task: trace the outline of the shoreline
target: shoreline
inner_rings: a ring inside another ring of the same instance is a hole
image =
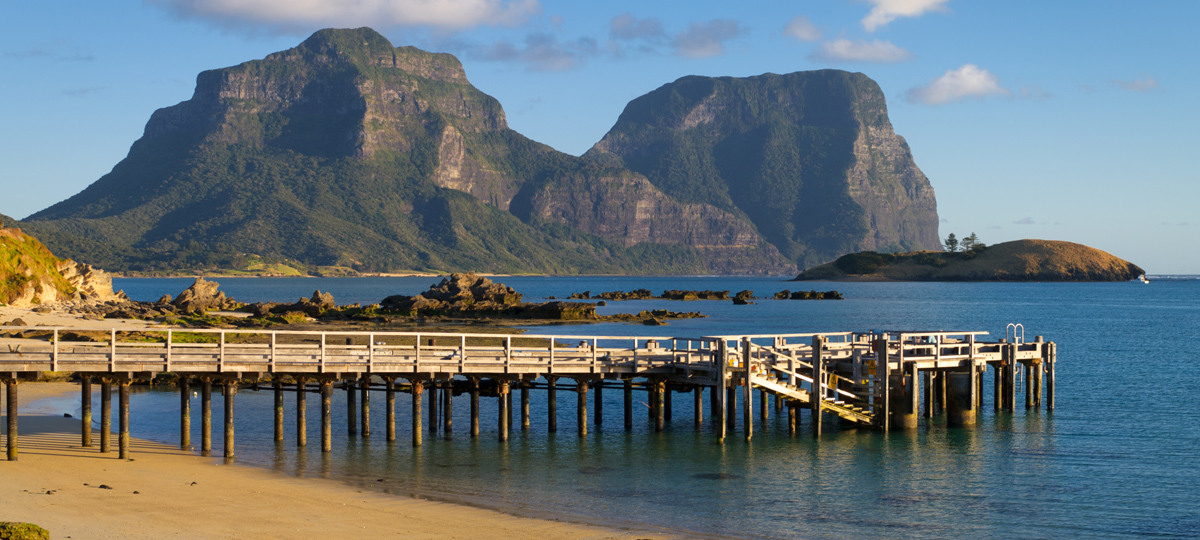
[[[105,456],[96,449],[79,447],[80,419],[59,417],[37,402],[67,396],[78,387],[72,383],[26,383],[21,385],[20,454],[18,462],[0,462],[0,506],[7,509],[4,520],[35,523],[49,530],[55,538],[259,538],[310,538],[314,536],[341,537],[351,533],[358,537],[477,538],[610,539],[673,538],[682,533],[640,531],[613,525],[588,524],[561,516],[529,517],[509,513],[483,500],[476,505],[444,501],[416,493],[390,493],[342,479],[302,477],[250,465],[225,464],[221,458],[203,457],[176,447],[135,438],[131,439],[131,460],[121,462],[114,451]],[[113,489],[99,489],[101,483]]]

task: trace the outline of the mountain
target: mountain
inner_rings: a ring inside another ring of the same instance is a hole
[[[832,70],[767,75],[744,78],[687,76],[663,86],[629,103],[611,130],[585,156],[603,164],[628,168],[644,175],[664,193],[687,203],[711,205],[753,223],[757,231],[783,254],[803,268],[830,261],[845,253],[867,250],[892,252],[940,248],[934,190],[914,162],[906,141],[894,132],[887,115],[885,98],[877,84],[863,74]]]
[[[805,270],[795,280],[925,281],[1130,281],[1145,273],[1139,266],[1092,247],[1069,242],[1027,239],[1001,243],[965,253],[934,251],[894,254],[867,252],[845,255],[834,262]]]

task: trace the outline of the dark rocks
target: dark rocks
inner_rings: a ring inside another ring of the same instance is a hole
[[[774,294],[775,299],[784,300],[784,299],[799,300],[842,300],[843,297],[839,291],[829,291],[821,292],[813,290],[809,291],[797,291],[793,292],[786,290]]]
[[[2,324],[5,326],[28,326],[27,322],[20,318],[14,318],[13,320]]]
[[[729,290],[717,291],[705,290],[701,291],[689,290],[664,290],[660,298],[674,300],[724,300],[729,299]]]
[[[216,282],[208,281],[201,277],[197,277],[194,283],[170,303],[182,313],[201,313],[212,310],[227,310],[237,308],[240,304],[231,299],[225,297],[224,293],[218,290],[220,285]]]
[[[623,300],[635,300],[650,299],[655,298],[649,289],[637,289],[630,292],[618,291],[605,292],[592,296],[590,291],[572,294],[569,299],[593,299],[614,300],[618,301]]]
[[[557,301],[542,303],[521,303],[523,296],[512,288],[472,273],[450,275],[424,293],[411,297],[400,295],[389,296],[380,303],[381,309],[411,316],[495,317],[525,319],[579,320],[596,318],[594,304]]]
[[[732,302],[736,305],[747,305],[754,304],[753,299],[753,291],[748,290],[744,290],[735,294]]]

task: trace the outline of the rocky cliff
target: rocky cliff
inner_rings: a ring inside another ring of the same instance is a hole
[[[853,251],[905,251],[940,248],[935,196],[931,185],[914,162],[906,141],[894,132],[887,115],[886,101],[877,84],[861,73],[827,70],[741,78],[685,77],[630,102],[615,125],[586,156],[612,166],[623,166],[642,174],[666,194],[687,202],[705,204],[730,212],[753,224],[759,234],[800,267],[810,267]]]
[[[1130,281],[1145,273],[1139,266],[1095,248],[1070,242],[1028,239],[1001,243],[964,253],[951,253],[936,251],[890,254],[867,252],[845,255],[833,262],[806,270],[796,280],[919,281]]]
[[[124,298],[123,294],[113,294],[111,276],[86,264],[58,259],[38,240],[14,228],[0,228],[0,303],[20,307],[69,301],[84,302],[99,302]]]
[[[568,273],[785,273],[795,269],[733,209],[674,197],[636,173],[560,153],[510,130],[499,102],[470,85],[457,58],[406,47],[396,48],[376,32],[366,29],[318,31],[297,47],[233,67],[200,73],[192,99],[155,112],[127,157],[86,190],[21,222],[58,250],[117,269],[144,271],[226,265],[247,254],[369,271],[432,270]]]

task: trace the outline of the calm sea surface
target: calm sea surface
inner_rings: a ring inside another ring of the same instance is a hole
[[[749,307],[714,301],[680,302],[652,301],[611,302],[601,313],[659,308],[705,312],[710,318],[678,321],[665,328],[615,324],[534,328],[532,333],[702,336],[720,334],[895,329],[988,331],[999,339],[1008,323],[1022,323],[1028,332],[1059,343],[1057,411],[1025,412],[1019,397],[1017,414],[993,414],[989,373],[981,424],[975,429],[947,429],[940,415],[915,432],[883,434],[864,430],[834,431],[814,440],[803,414],[802,435],[789,438],[784,420],[774,414],[747,444],[737,434],[718,446],[709,425],[699,431],[693,426],[690,395],[677,394],[668,431],[657,435],[641,404],[633,432],[623,430],[620,391],[605,391],[605,422],[582,440],[575,433],[574,392],[559,392],[559,433],[547,434],[545,392],[533,391],[533,428],[514,431],[508,444],[496,442],[495,399],[482,398],[482,437],[468,437],[468,402],[455,400],[453,438],[426,437],[425,447],[410,446],[408,395],[397,398],[398,443],[389,446],[383,438],[383,395],[373,398],[374,436],[369,441],[345,437],[343,393],[336,391],[334,453],[324,457],[319,450],[319,400],[309,400],[309,448],[297,450],[291,442],[277,447],[272,439],[272,393],[244,390],[237,396],[237,461],[299,475],[337,478],[400,494],[417,494],[531,514],[734,538],[1200,538],[1200,284],[1198,280],[1157,280],[1151,284],[853,283],[790,283],[760,278],[685,278],[499,277],[532,300],[587,290],[750,289],[763,296],[784,289],[840,289],[846,301],[761,301]],[[376,302],[390,294],[417,294],[437,278],[218,279],[227,295],[242,301],[292,301],[317,289],[332,292],[339,303]],[[178,395],[167,391],[143,391],[132,398],[133,435],[177,445]],[[179,293],[191,279],[115,279],[114,285],[140,301]],[[214,449],[221,449],[221,429],[214,429]],[[214,398],[214,418],[221,418],[221,399]],[[75,400],[60,403],[65,412],[78,408]]]

